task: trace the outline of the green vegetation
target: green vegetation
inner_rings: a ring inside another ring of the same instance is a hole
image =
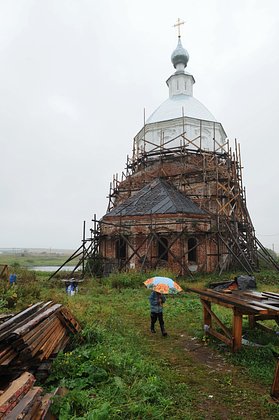
[[[70,255],[57,254],[53,253],[48,253],[44,252],[35,254],[35,253],[24,252],[22,253],[6,253],[0,254],[0,264],[7,264],[12,267],[22,267],[45,266],[60,266],[68,259]],[[73,265],[78,261],[74,260],[68,264]]]
[[[48,282],[46,273],[34,273],[17,269],[18,283],[11,288],[2,283],[0,294],[0,311],[9,311],[8,306],[13,305],[13,310],[19,310],[36,301],[51,299],[67,306],[83,326],[81,337],[74,337],[70,348],[54,361],[51,374],[43,386],[47,391],[61,385],[68,390],[63,397],[55,397],[52,411],[62,419],[204,419],[208,418],[221,419],[257,419],[270,418],[279,419],[279,407],[270,401],[269,393],[275,369],[276,356],[279,352],[279,343],[276,335],[248,330],[248,321],[244,322],[245,337],[250,341],[258,343],[263,347],[245,347],[237,354],[231,354],[226,347],[218,342],[203,336],[201,304],[197,295],[187,292],[167,299],[165,307],[165,322],[169,337],[149,333],[149,312],[148,297],[150,292],[143,287],[142,281],[156,273],[141,274],[135,272],[112,275],[104,279],[87,279],[80,288],[78,294],[70,297],[66,295],[63,285],[57,280]],[[238,273],[232,273],[221,278],[211,275],[177,279],[181,287],[201,287],[213,281],[233,278]],[[256,275],[259,290],[278,291],[279,274],[266,271]],[[226,325],[231,326],[231,312],[227,309],[219,307],[214,309]],[[172,276],[167,271],[155,274]],[[273,326],[269,320],[268,325]]]

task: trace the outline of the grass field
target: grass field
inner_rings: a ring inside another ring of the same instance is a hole
[[[45,266],[60,266],[69,258],[70,254],[68,255],[55,254],[51,253],[50,254],[46,253],[37,254],[33,253],[4,253],[0,255],[0,264],[7,264],[12,267],[17,266],[22,267]],[[73,260],[68,264],[74,265],[77,260]]]
[[[116,274],[104,279],[87,279],[81,286],[78,294],[68,297],[58,281],[48,282],[46,274],[21,272],[20,283],[13,289],[15,309],[20,309],[40,299],[50,299],[65,304],[83,325],[82,342],[74,341],[66,353],[60,355],[54,362],[51,375],[43,386],[47,390],[63,385],[68,391],[64,397],[57,398],[54,402],[53,409],[60,419],[191,419],[279,419],[279,408],[269,396],[279,345],[277,335],[249,331],[247,321],[244,322],[244,331],[248,339],[263,344],[258,348],[244,347],[238,354],[232,355],[228,349],[216,341],[205,338],[203,334],[201,305],[197,295],[187,292],[168,299],[163,310],[168,337],[163,338],[159,332],[152,335],[149,331],[149,292],[141,285],[146,275],[135,273]],[[266,272],[256,276],[259,289],[278,291],[278,273]],[[186,278],[178,280],[183,288],[202,286],[216,279],[212,276],[200,277],[190,281]],[[231,322],[230,310],[218,308],[218,315],[228,327]],[[2,302],[7,296],[8,290],[2,287]],[[2,303],[2,310],[12,310],[7,308]]]

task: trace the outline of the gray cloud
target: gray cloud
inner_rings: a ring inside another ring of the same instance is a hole
[[[279,31],[279,4],[273,0],[264,3],[260,0],[225,2],[221,0],[179,1],[140,1],[44,0],[2,0],[0,4],[0,194],[1,203],[0,247],[31,247],[76,248],[80,243],[83,220],[90,221],[95,212],[100,218],[106,210],[108,189],[112,174],[124,170],[127,154],[131,154],[133,137],[143,125],[143,107],[148,115],[168,96],[165,81],[173,71],[169,57],[176,45],[176,35],[172,26],[178,16],[186,20],[182,33],[183,44],[190,53],[189,70],[196,78],[194,93],[209,109],[222,124],[231,139],[237,138],[241,145],[245,184],[247,188],[248,205],[259,239],[267,246],[279,250],[277,163],[278,150],[277,127],[279,57],[278,53]]]

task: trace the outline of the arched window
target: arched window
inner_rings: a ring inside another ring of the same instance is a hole
[[[160,242],[159,239],[157,243],[158,255],[158,259],[165,261],[168,261],[168,242],[167,238],[164,237],[160,237]]]
[[[120,260],[125,260],[127,255],[127,249],[126,242],[121,236],[120,238],[116,240],[115,245],[115,254],[117,259]]]
[[[189,238],[188,241],[188,261],[192,263],[197,263],[197,242],[196,238]]]

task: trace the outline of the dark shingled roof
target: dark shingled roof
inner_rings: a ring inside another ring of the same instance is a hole
[[[128,198],[125,202],[114,208],[104,216],[129,216],[153,214],[167,214],[186,213],[203,215],[207,213],[199,208],[193,201],[186,197],[172,185],[165,181],[159,178],[157,178],[149,184],[142,188],[139,192]]]

